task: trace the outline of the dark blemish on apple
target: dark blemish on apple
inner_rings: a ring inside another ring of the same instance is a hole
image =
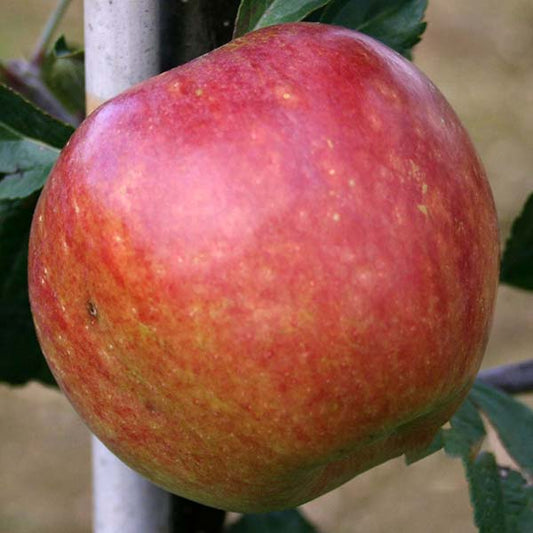
[[[98,317],[98,311],[96,306],[93,302],[89,300],[86,305],[87,311],[89,315],[92,320],[96,320]]]
[[[145,407],[148,412],[153,414],[157,412],[157,410],[155,406],[149,401],[145,401]]]

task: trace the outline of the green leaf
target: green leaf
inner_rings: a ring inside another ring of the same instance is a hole
[[[21,384],[31,380],[37,380],[49,384],[55,383],[40,350],[34,330],[29,304],[27,284],[27,247],[31,222],[38,195],[37,191],[41,188],[61,149],[73,132],[73,128],[54,119],[5,86],[0,85],[0,271],[2,275],[0,282],[0,381],[16,384]]]
[[[297,510],[288,510],[288,511],[265,513],[267,514],[249,514],[245,515],[237,522],[229,528],[228,533],[316,533],[316,528],[306,520],[302,514]]]
[[[482,383],[476,382],[470,396],[472,400],[486,415],[497,432],[503,445],[516,462],[529,474],[533,474],[533,411],[527,406],[508,395]]]
[[[521,213],[515,220],[512,226],[511,234],[506,244],[501,264],[500,280],[504,283],[524,289],[533,291],[533,192],[528,198]]]
[[[429,0],[332,0],[321,14],[320,22],[344,26],[359,31],[377,39],[406,57],[410,59],[412,48],[419,42],[427,24],[423,20],[427,5]]]
[[[52,48],[52,53],[57,57],[62,57],[60,58],[69,57],[81,57],[83,60],[84,54],[83,49],[75,48],[67,44],[66,38],[62,35],[57,39]]]
[[[25,138],[0,124],[0,200],[7,200],[27,197],[43,186],[50,171],[59,154],[59,149],[44,145],[37,141]]]
[[[474,520],[476,525],[481,533],[507,533],[503,492],[500,481],[499,468],[492,453],[482,452],[474,461],[464,460],[463,462],[469,484],[470,497],[474,510]]]
[[[430,445],[425,449],[412,452],[406,454],[405,459],[407,464],[411,464],[420,460],[444,448],[446,454],[455,457],[461,457],[467,459],[475,456],[486,434],[483,422],[475,405],[468,396],[463,403],[450,420],[450,429],[441,428]]]
[[[531,458],[531,454],[528,449],[532,441],[533,413],[528,408],[505,394],[477,382],[467,398],[450,422],[452,428],[441,430],[445,450],[448,455],[462,458],[469,485],[471,501],[474,508],[474,520],[481,533],[524,533],[531,530],[533,506],[533,498],[526,481],[519,472],[498,467],[493,454],[485,452],[477,454],[486,434],[478,409],[484,411],[498,432],[503,443],[519,463],[526,467]]]
[[[469,395],[450,421],[451,429],[443,430],[444,449],[447,454],[454,457],[470,458],[475,456],[486,434],[483,422],[475,405]]]
[[[527,533],[532,531],[533,519],[533,490],[521,473],[509,468],[502,468],[497,465],[494,455],[484,451],[474,460],[464,460],[463,462],[469,483],[470,495],[474,511],[475,522],[482,533]]]
[[[68,112],[76,115],[81,118],[84,114],[85,108],[85,98],[84,51],[70,47],[67,43],[64,37],[60,37],[55,43],[53,48],[45,57],[41,71],[41,77],[45,84]]]
[[[47,145],[60,149],[64,146],[74,131],[73,127],[59,121],[36,107],[17,93],[0,83],[0,124],[23,138],[29,138]]]
[[[52,167],[59,154],[61,148],[67,141],[74,129],[54,119],[31,104],[22,97],[4,86],[0,84],[0,200],[13,200],[28,197],[43,186]]]
[[[38,194],[31,195],[31,197],[16,201],[0,201],[0,271],[3,275],[0,279],[0,381],[9,383],[13,385],[26,383],[32,379],[50,385],[55,383],[42,354],[36,337],[30,310],[27,285],[27,245],[31,221]]]
[[[527,499],[527,506],[517,518],[517,529],[519,533],[531,533],[533,530],[533,485],[529,484],[524,489]]]
[[[327,4],[329,0],[242,0],[237,15],[235,24],[234,37],[239,37],[250,31],[276,24],[301,21],[308,15],[317,9]]]
[[[524,533],[533,531],[533,487],[529,486],[525,478],[518,472],[512,469],[502,468],[500,471],[500,478],[503,494],[506,525],[506,532],[519,533]]]

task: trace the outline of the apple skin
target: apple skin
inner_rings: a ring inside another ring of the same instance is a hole
[[[467,134],[442,94],[410,63],[373,39],[339,27],[299,23],[271,27],[249,34],[194,61],[138,85],[103,105],[82,124],[64,149],[39,200],[31,231],[29,274],[31,305],[40,342],[59,385],[92,431],[127,464],[171,492],[226,510],[253,512],[294,507],[336,487],[357,474],[391,458],[423,448],[464,399],[478,371],[488,337],[498,278],[499,251],[496,213],[486,176]]]

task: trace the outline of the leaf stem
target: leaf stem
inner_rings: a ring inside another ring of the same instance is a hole
[[[502,391],[513,394],[531,392],[533,391],[533,359],[513,364],[504,365],[484,370],[478,374],[477,379],[484,383],[492,386]]]
[[[58,0],[56,7],[53,11],[48,19],[36,45],[33,53],[31,57],[30,63],[35,66],[40,66],[44,58],[47,49],[59,24],[71,2],[71,0]]]

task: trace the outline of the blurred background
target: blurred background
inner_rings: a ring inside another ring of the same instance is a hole
[[[449,100],[468,129],[487,169],[494,193],[500,222],[502,242],[506,239],[512,222],[533,189],[533,4],[530,0],[431,0],[427,16],[428,27],[422,42],[415,50],[415,62],[436,84]],[[91,527],[90,444],[88,432],[59,392],[35,384],[17,388],[0,385],[0,533],[88,533]],[[326,533],[422,533],[474,532],[467,488],[460,463],[438,453],[408,468],[401,459],[392,461],[360,476],[333,492],[305,506],[304,511]],[[484,363],[486,367],[531,358],[533,342],[533,297],[524,292],[502,286],[499,292],[493,332]],[[2,0],[0,24],[0,59],[28,56],[56,0]],[[82,0],[74,0],[60,30],[71,40],[82,44]]]

